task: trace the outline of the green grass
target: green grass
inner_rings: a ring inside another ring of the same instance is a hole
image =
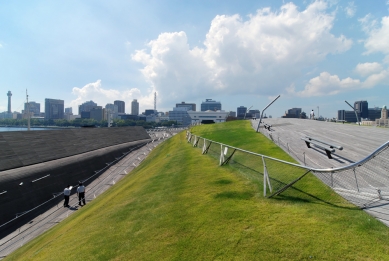
[[[210,155],[202,155],[201,150],[186,142],[185,134],[181,133],[157,147],[138,168],[108,191],[46,233],[16,251],[4,260],[209,260],[389,260],[389,229],[382,224],[342,199],[325,186],[311,174],[280,196],[270,200],[261,196],[262,191],[246,172],[250,171],[235,164],[219,167],[217,158]],[[235,146],[285,159],[291,158],[260,134],[255,133],[245,121],[238,121],[193,128],[193,133]],[[236,155],[243,160],[254,161],[241,155]]]

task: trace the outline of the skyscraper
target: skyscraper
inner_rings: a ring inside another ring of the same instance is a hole
[[[134,115],[139,115],[139,102],[138,104],[137,99],[134,99],[131,103],[131,114]]]
[[[114,105],[117,105],[118,107],[118,113],[125,113],[125,103],[124,101],[116,100],[115,102],[114,100]]]
[[[11,98],[12,94],[11,91],[8,91],[7,95],[8,97],[8,113],[9,113],[13,112],[11,110]]]
[[[46,98],[45,101],[45,118],[46,120],[55,119],[63,119],[64,117],[64,100]]]
[[[368,102],[366,101],[358,101],[354,102],[354,107],[358,114],[360,118],[368,118],[369,116],[368,106]]]

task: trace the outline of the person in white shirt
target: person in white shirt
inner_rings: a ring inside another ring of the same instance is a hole
[[[71,191],[70,186],[71,185],[67,185],[64,190],[64,207],[69,207],[69,199]]]
[[[82,182],[80,182],[78,188],[77,187],[77,192],[79,200],[79,205],[82,206],[81,202],[82,204],[82,201],[84,205],[86,205],[85,200],[85,187]]]
[[[310,117],[313,121],[314,119],[314,115],[315,117],[313,109],[310,114]]]

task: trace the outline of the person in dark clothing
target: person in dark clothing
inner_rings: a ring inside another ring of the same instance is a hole
[[[86,205],[85,200],[85,187],[82,182],[80,182],[78,187],[77,190],[79,201],[79,205],[82,206],[81,202],[82,204],[82,201],[84,205]]]

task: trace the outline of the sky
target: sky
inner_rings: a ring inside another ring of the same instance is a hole
[[[126,113],[130,113],[132,100],[137,99],[140,104],[140,111],[154,108],[154,93],[157,92],[157,110],[164,112],[171,110],[179,102],[196,103],[199,111],[201,102],[210,99],[222,102],[222,110],[235,111],[238,106],[261,110],[280,94],[280,98],[265,111],[267,116],[280,117],[289,109],[296,107],[308,113],[313,109],[322,116],[331,118],[337,116],[337,110],[351,110],[344,100],[352,104],[359,100],[367,100],[370,107],[381,107],[389,104],[389,0],[361,1],[326,0],[322,1],[242,0],[238,1],[148,0],[136,1],[112,0],[24,1],[0,1],[0,112],[7,110],[7,92],[12,91],[12,111],[22,111],[28,89],[29,101],[39,102],[44,112],[44,98],[61,99],[78,114],[78,105],[91,100],[102,106],[122,99],[126,104]]]

